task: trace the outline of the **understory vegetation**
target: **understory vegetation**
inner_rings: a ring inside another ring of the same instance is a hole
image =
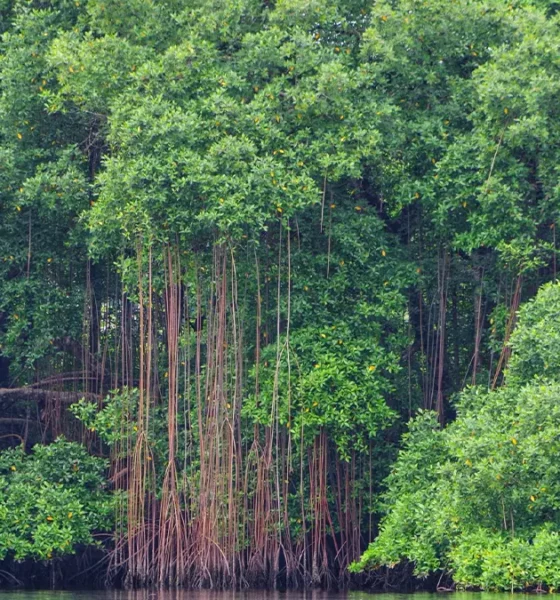
[[[76,576],[126,586],[245,587],[328,587],[440,580],[447,586],[490,589],[554,589],[560,582],[558,467],[560,295],[557,285],[557,227],[560,216],[560,18],[553,0],[158,0],[0,0],[0,578],[12,583],[26,564],[41,564],[54,583],[70,559]]]
[[[60,439],[49,445],[36,444],[31,454],[24,454],[20,448],[5,450],[0,455],[0,559],[4,559],[9,551],[17,561],[30,557],[39,560],[48,560],[74,551],[76,545],[89,545],[95,543],[93,532],[111,532],[113,524],[114,499],[108,491],[105,476],[107,461],[89,455],[83,446]]]

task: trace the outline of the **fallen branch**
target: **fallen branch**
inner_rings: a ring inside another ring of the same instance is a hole
[[[59,402],[66,404],[71,404],[77,402],[83,398],[91,400],[98,400],[102,397],[100,395],[87,392],[79,392],[57,391],[40,389],[28,387],[22,387],[18,388],[0,388],[0,402],[5,399],[14,400],[26,400],[36,402],[46,401]]]

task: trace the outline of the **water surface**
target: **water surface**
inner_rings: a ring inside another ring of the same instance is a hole
[[[379,593],[373,594],[361,591],[337,592],[309,591],[291,591],[281,592],[275,591],[253,590],[235,592],[227,591],[197,590],[193,591],[179,590],[166,591],[158,590],[120,591],[115,590],[99,591],[0,591],[0,600],[513,600],[535,600],[538,595],[499,593],[474,593],[466,592],[444,593],[417,593],[411,594]],[[553,595],[554,600],[559,600],[559,595]]]

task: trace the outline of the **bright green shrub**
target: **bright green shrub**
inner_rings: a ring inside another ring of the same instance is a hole
[[[553,379],[534,379],[538,375],[547,375],[556,358],[552,348],[560,322],[560,285],[548,285],[520,311],[519,327],[512,340],[514,350],[507,387],[494,391],[472,388],[464,391],[457,406],[457,419],[444,430],[439,430],[434,416],[423,414],[413,420],[388,483],[386,502],[387,513],[381,524],[380,534],[353,569],[357,571],[382,565],[393,566],[402,561],[413,561],[418,577],[440,570],[449,572],[458,586],[488,589],[521,589],[545,585],[555,589],[560,583],[560,467],[557,459],[560,449],[560,384]]]
[[[556,380],[560,380],[560,354],[558,350],[560,346],[560,286],[556,284],[548,284],[543,286],[536,297],[525,305],[519,312],[518,325],[511,338],[511,344],[513,351],[508,370],[508,384],[512,385],[520,382],[528,382],[537,377],[543,377]]]
[[[382,523],[379,537],[368,549],[355,569],[369,568],[381,565],[393,566],[403,560],[414,562],[416,575],[423,576],[438,570],[450,571],[459,585],[489,589],[520,589],[541,584],[556,586],[560,571],[560,565],[556,559],[560,526],[560,468],[556,458],[560,450],[560,385],[553,383],[546,385],[530,384],[519,389],[507,388],[494,392],[473,389],[465,392],[459,404],[458,420],[442,431],[431,428],[428,416],[423,415],[414,421],[389,482],[389,489],[386,497],[388,512]]]
[[[105,485],[106,461],[89,455],[81,445],[59,438],[52,445],[36,445],[31,454],[25,454],[20,448],[7,450],[0,454],[0,560],[11,554],[17,561],[29,558],[45,560],[74,552],[77,545],[95,544],[93,533],[111,529],[113,500]]]

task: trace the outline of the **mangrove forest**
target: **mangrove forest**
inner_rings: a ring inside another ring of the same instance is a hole
[[[560,3],[555,0],[0,0],[0,586],[156,588],[289,588],[553,591],[560,587],[560,285],[557,281],[560,215]]]

